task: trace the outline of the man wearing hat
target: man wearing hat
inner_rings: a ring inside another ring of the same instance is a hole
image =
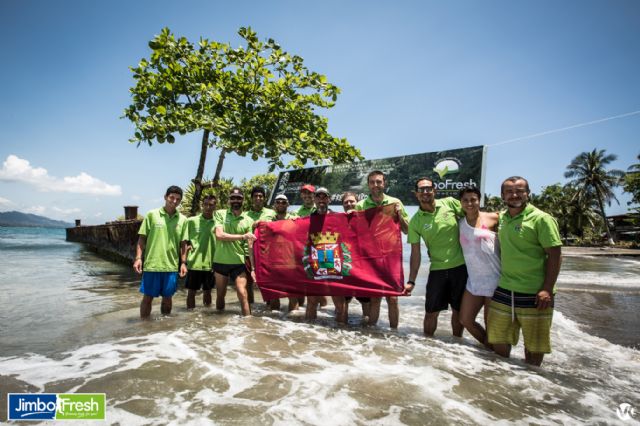
[[[288,199],[285,194],[278,194],[275,198],[274,206],[275,214],[271,220],[274,221],[294,219],[299,217],[296,213],[287,211],[289,204]],[[289,297],[288,312],[298,309],[299,305],[300,307],[299,297]],[[280,310],[280,299],[273,299],[268,301],[270,309],[275,310]],[[300,298],[304,300],[304,296]]]
[[[213,268],[215,272],[216,296],[216,308],[224,311],[227,285],[230,279],[235,282],[238,299],[241,305],[242,315],[246,316],[251,314],[247,290],[247,278],[250,272],[245,264],[246,257],[252,257],[252,245],[256,238],[252,231],[253,221],[242,208],[244,197],[242,190],[234,186],[229,195],[229,208],[225,210],[218,210],[215,215],[215,232],[216,240],[213,261]]]
[[[323,187],[316,188],[314,193],[315,209],[310,215],[324,215],[331,211],[328,206],[330,201],[330,194],[327,188]],[[308,296],[308,301],[305,316],[306,319],[316,319],[317,315],[317,305],[326,306],[327,301],[325,296]]]
[[[300,217],[304,217],[308,216],[315,210],[314,195],[316,189],[313,185],[309,184],[304,184],[300,189],[300,194],[303,204],[295,213]]]

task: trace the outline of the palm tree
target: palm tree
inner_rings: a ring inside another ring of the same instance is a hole
[[[624,178],[624,186],[623,190],[631,194],[633,199],[628,204],[636,203],[640,204],[640,162],[639,163],[633,164],[629,167],[625,177]],[[640,161],[640,154],[636,157]]]
[[[581,197],[595,196],[598,203],[599,208],[605,227],[608,239],[610,245],[614,243],[604,209],[605,201],[610,207],[612,199],[619,203],[613,192],[613,188],[620,185],[621,181],[625,174],[623,171],[615,169],[607,170],[606,166],[617,159],[617,155],[611,154],[606,155],[604,150],[594,150],[590,152],[584,152],[575,157],[567,168],[567,170],[564,174],[565,178],[572,178],[570,184],[576,188]]]

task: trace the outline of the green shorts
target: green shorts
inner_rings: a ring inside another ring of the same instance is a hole
[[[516,345],[519,339],[520,329],[522,329],[525,349],[533,353],[551,353],[550,331],[552,322],[553,308],[551,307],[541,310],[534,308],[528,308],[514,307],[512,312],[512,307],[496,301],[492,300],[489,306],[487,335],[490,344],[503,344]]]

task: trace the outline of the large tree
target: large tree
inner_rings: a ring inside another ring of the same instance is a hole
[[[575,157],[567,168],[564,176],[571,179],[571,184],[578,192],[583,197],[595,197],[598,204],[607,235],[609,244],[614,244],[604,208],[605,203],[610,206],[612,200],[618,201],[613,192],[613,188],[620,185],[621,178],[626,174],[623,171],[615,169],[607,170],[607,165],[616,160],[617,156],[613,154],[605,154],[605,150],[594,150],[590,152],[584,152]]]
[[[262,43],[251,28],[241,28],[238,32],[244,43],[240,47],[232,48],[230,44],[202,39],[195,45],[184,37],[176,38],[167,27],[148,44],[151,50],[150,59],[142,59],[137,67],[131,67],[136,84],[131,88],[132,102],[123,115],[135,124],[135,136],[129,140],[133,143],[175,143],[175,135],[202,131],[199,162],[193,183],[194,187],[192,213],[198,208],[208,147],[216,147],[220,153],[213,180],[214,187],[218,183],[225,155],[231,152],[254,159],[267,158],[270,172],[277,167],[286,167],[283,158],[290,158],[287,167],[302,167],[308,162],[318,164],[327,159],[337,164],[362,158],[359,150],[350,145],[346,139],[332,136],[327,131],[328,119],[317,114],[317,110],[332,108],[340,91],[338,87],[328,82],[326,77],[305,67],[302,57],[286,53],[272,38]]]

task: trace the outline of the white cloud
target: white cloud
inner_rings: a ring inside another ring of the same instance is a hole
[[[21,210],[25,213],[29,213],[38,215],[42,215],[45,213],[46,209],[44,206],[34,206]]]
[[[101,212],[99,212],[95,214],[94,217],[98,218],[102,216],[104,214]]]
[[[134,195],[130,198],[134,201],[137,201],[141,200],[141,197],[137,195]]]
[[[12,201],[5,198],[0,197],[0,206],[6,206],[13,205],[13,203]]]
[[[63,209],[57,207],[53,207],[52,210],[63,215],[68,215],[81,212],[81,209],[77,208]]]
[[[32,167],[29,162],[14,155],[9,155],[0,170],[0,181],[19,182],[27,183],[33,185],[42,191],[65,192],[84,194],[120,196],[122,192],[120,185],[111,185],[106,183],[83,172],[74,177],[63,177],[62,179],[49,175],[46,169],[39,167]]]

